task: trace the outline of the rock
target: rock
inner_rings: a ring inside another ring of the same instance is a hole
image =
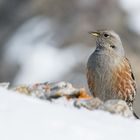
[[[84,99],[78,100],[74,102],[74,106],[79,108],[83,107],[89,109],[90,110],[94,110],[99,108],[99,106],[100,106],[104,103],[98,98],[93,98],[91,99]]]
[[[65,82],[56,82],[52,83],[46,82],[44,83],[39,83],[31,85],[20,85],[16,87],[10,89],[8,90],[13,90],[26,95],[31,96],[48,101],[50,101],[54,103],[55,104],[62,104],[66,106],[72,106],[81,109],[81,108],[85,108],[91,111],[97,110],[101,110],[109,112],[112,114],[117,114],[126,117],[131,118],[135,118],[132,111],[129,108],[125,101],[119,100],[109,100],[105,102],[102,101],[98,98],[94,98],[89,95],[84,88],[79,88],[79,89],[72,86],[72,84]],[[10,83],[1,83],[0,86],[7,88],[9,84]]]
[[[117,114],[122,116],[131,118],[135,118],[132,111],[129,108],[125,101],[121,100],[109,100],[105,102],[103,102],[98,98],[94,98],[90,99],[87,99],[77,100],[74,102],[74,106],[78,108],[84,107],[85,108],[89,110],[101,110],[109,112],[112,114]]]
[[[133,113],[129,108],[126,102],[122,100],[109,100],[107,101],[103,104],[101,106],[100,105],[98,109],[99,109],[109,112],[113,114],[117,114],[121,115],[125,117],[134,117],[133,114]]]
[[[74,88],[70,83],[64,82],[59,82],[55,83],[57,82],[51,83],[46,82],[44,83],[39,83],[32,85],[24,85],[18,86],[12,89],[12,90],[16,91],[20,93],[26,94],[32,96],[43,99],[47,99],[51,100],[52,99],[56,99],[60,97],[66,97],[67,99],[78,98],[76,99],[81,98],[90,98],[90,97],[85,90],[85,89],[82,88],[78,89]]]

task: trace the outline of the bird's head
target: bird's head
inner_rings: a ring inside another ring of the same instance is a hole
[[[104,51],[102,50],[108,51],[112,53],[114,53],[121,56],[124,56],[124,48],[123,48],[121,40],[118,34],[111,30],[97,30],[99,31],[95,31],[89,32],[90,34],[96,37],[96,46],[97,46],[96,50],[99,51]]]

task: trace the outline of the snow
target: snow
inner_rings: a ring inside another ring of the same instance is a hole
[[[39,140],[37,139],[46,140],[59,140],[59,139],[63,140],[67,139],[68,140],[87,140],[85,139],[92,140],[106,140],[104,139],[113,140],[125,140],[123,139],[130,140],[134,139],[137,140],[139,139],[140,122],[137,120],[127,119],[120,116],[116,116],[102,111],[90,111],[83,109],[77,109],[59,104],[55,104],[30,97],[13,92],[7,90],[0,87],[0,133],[1,131],[0,138],[2,140]]]
[[[139,27],[140,23],[140,1],[138,0],[120,0],[119,3],[120,1],[120,5],[128,14],[128,26],[134,31],[139,34],[140,34],[140,25]]]
[[[27,62],[24,58],[25,61],[22,63],[21,64],[22,67],[20,72],[19,73],[15,78],[16,84],[23,83],[28,83],[28,84],[40,81],[55,81],[61,78],[62,77],[71,70],[74,66],[80,62],[81,58],[80,59],[75,56],[77,56],[76,54],[80,48],[80,46],[76,47],[71,47],[63,50],[57,49],[59,48],[54,48],[50,46],[48,47],[38,46],[31,51],[27,58]]]
[[[138,0],[132,0],[134,1],[126,0],[120,0],[121,3],[123,8],[128,11],[128,10],[132,10],[140,8],[140,1]]]
[[[6,44],[5,47],[5,60],[7,63],[14,64],[18,63],[20,66],[20,70],[16,77],[14,81],[14,84],[24,84],[22,83],[31,84],[37,82],[51,81],[55,81],[59,80],[65,76],[77,65],[82,62],[86,62],[88,54],[89,56],[90,49],[87,49],[87,47],[81,44],[76,44],[71,46],[67,46],[62,49],[59,46],[59,44],[54,37],[55,35],[55,29],[56,29],[58,25],[55,25],[54,21],[51,19],[41,16],[37,17],[35,17],[26,21],[12,36]],[[82,49],[84,51],[81,53]],[[79,57],[76,56],[81,56]]]

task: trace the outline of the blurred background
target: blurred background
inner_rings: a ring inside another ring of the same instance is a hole
[[[86,63],[89,56],[95,49],[95,41],[88,33],[88,31],[107,28],[115,30],[120,36],[126,51],[126,54],[130,61],[136,78],[137,83],[138,93],[135,105],[136,112],[140,115],[140,50],[140,0],[134,0],[133,1],[127,0],[53,0],[0,0],[0,72],[0,82],[11,82],[12,85],[23,84],[27,84],[39,82],[54,81],[66,81],[71,82],[74,86],[87,88],[86,77]]]

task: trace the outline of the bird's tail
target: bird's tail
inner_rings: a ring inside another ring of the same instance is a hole
[[[136,119],[140,119],[139,116],[134,112],[136,111],[133,111],[133,115],[134,115]]]

